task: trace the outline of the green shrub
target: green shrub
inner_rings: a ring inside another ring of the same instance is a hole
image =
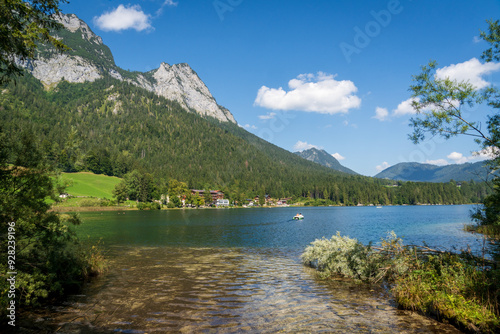
[[[161,209],[161,205],[159,203],[155,202],[146,203],[142,202],[138,202],[136,206],[138,209],[139,210],[159,210]]]
[[[318,269],[321,278],[340,276],[368,282],[376,282],[383,279],[392,284],[392,291],[398,304],[402,308],[416,311],[431,315],[440,319],[445,319],[460,328],[472,332],[497,333],[500,329],[499,302],[500,298],[500,270],[495,269],[495,264],[485,259],[475,257],[471,254],[466,252],[458,254],[433,250],[427,247],[404,246],[401,239],[392,232],[381,243],[381,247],[364,246],[355,239],[343,237],[338,233],[329,240],[324,238],[312,242],[302,255],[303,262]]]
[[[79,256],[83,261],[83,269],[82,273],[85,279],[102,274],[106,271],[108,263],[104,256],[104,252],[102,248],[101,239],[97,244],[93,244],[89,242],[83,243],[79,243],[79,248],[77,252]]]
[[[86,246],[79,242],[74,233],[67,226],[80,221],[76,215],[64,215],[60,216],[52,215],[52,223],[46,225],[51,229],[50,236],[40,235],[40,240],[46,237],[50,237],[51,243],[49,244],[38,241],[33,243],[25,249],[20,248],[16,255],[16,303],[20,308],[38,306],[48,298],[60,298],[69,293],[80,289],[86,279],[104,271],[105,263],[102,251],[96,246]],[[0,314],[3,314],[10,299],[7,294],[8,285],[6,280],[0,280]],[[22,245],[30,243],[20,233],[15,243]],[[19,220],[16,225],[20,232],[25,222]],[[2,262],[0,269],[4,272],[8,272],[6,264]]]
[[[341,276],[347,277],[359,280],[367,280],[376,276],[377,272],[379,257],[374,256],[370,246],[365,246],[355,239],[340,235],[340,231],[329,240],[325,238],[315,240],[311,245],[307,247],[301,257],[303,262],[318,269],[322,277]]]
[[[100,207],[111,206],[112,204],[110,200],[106,199],[93,198],[89,197],[90,198],[85,198],[79,201],[78,205],[81,207]]]
[[[485,270],[476,266],[468,261],[465,255],[445,253],[441,254],[428,256],[425,261],[421,261],[416,265],[407,274],[397,277],[392,291],[399,305],[404,308],[418,311],[435,316],[439,319],[446,319],[460,328],[475,332],[492,333],[500,329],[500,321],[497,304],[498,296],[498,271]]]

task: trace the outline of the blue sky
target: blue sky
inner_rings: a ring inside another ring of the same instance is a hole
[[[161,62],[172,64],[186,62],[198,73],[220,105],[229,109],[241,126],[276,145],[293,152],[314,146],[335,155],[342,164],[362,174],[373,176],[385,167],[406,161],[427,162],[441,164],[474,161],[471,153],[479,149],[470,137],[454,138],[446,141],[436,137],[416,146],[406,138],[412,129],[408,126],[412,111],[407,102],[410,97],[411,76],[419,73],[420,67],[432,59],[437,61],[444,75],[469,80],[479,86],[500,84],[500,64],[484,65],[479,56],[488,45],[478,39],[480,30],[487,30],[486,19],[500,19],[500,0],[470,1],[393,0],[371,1],[174,0],[132,0],[128,2],[112,0],[71,1],[61,7],[64,13],[77,13],[112,50],[117,65],[125,69],[143,71],[158,68]],[[486,106],[469,111],[470,120],[482,120],[489,111]]]

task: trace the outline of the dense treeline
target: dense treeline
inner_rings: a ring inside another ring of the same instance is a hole
[[[187,112],[176,103],[124,82],[107,77],[91,83],[73,84],[62,82],[54,89],[47,92],[39,81],[27,74],[16,82],[4,86],[0,95],[0,118],[3,130],[13,136],[25,129],[33,131],[50,159],[64,172],[90,171],[96,173],[122,177],[135,170],[152,174],[158,194],[167,193],[169,180],[176,179],[186,183],[189,188],[223,190],[230,199],[241,200],[264,192],[274,197],[300,196],[329,200],[336,204],[355,205],[359,203],[390,204],[415,204],[419,203],[452,204],[477,202],[489,193],[485,184],[463,182],[460,187],[454,183],[437,184],[431,183],[398,183],[361,176],[350,176],[308,161],[266,142],[233,124],[221,123],[214,119],[205,119],[192,112]]]

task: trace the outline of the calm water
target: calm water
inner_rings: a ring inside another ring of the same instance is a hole
[[[444,249],[472,247],[476,251],[481,251],[482,240],[476,236],[460,231],[469,221],[470,206],[411,206],[405,207],[299,208],[263,209],[150,211],[87,213],[81,215],[84,222],[76,232],[95,241],[102,238],[111,264],[109,273],[87,287],[83,295],[74,296],[70,302],[37,315],[39,323],[55,324],[61,333],[97,332],[152,333],[178,332],[185,333],[241,333],[310,332],[455,333],[455,329],[418,315],[398,310],[386,289],[381,287],[369,288],[346,282],[317,280],[313,270],[302,265],[299,256],[307,245],[317,238],[330,237],[338,231],[364,242],[377,242],[393,229],[398,236],[404,236],[405,243],[421,244],[425,241],[428,245]],[[305,216],[305,220],[297,221],[290,219],[299,211]]]
[[[324,236],[329,238],[338,231],[364,243],[372,242],[376,243],[386,236],[388,231],[395,231],[398,236],[403,237],[406,244],[421,244],[425,241],[430,246],[449,249],[454,247],[461,248],[471,245],[475,250],[480,251],[483,240],[478,236],[462,231],[464,224],[470,223],[469,213],[473,206],[459,206],[389,206],[378,209],[374,207],[348,207],[257,209],[217,210],[134,211],[122,213],[110,212],[81,214],[84,224],[77,229],[79,234],[96,240],[101,237],[108,246],[187,247],[210,247],[225,248],[229,247],[285,249],[300,253],[311,241]],[[291,218],[300,211],[306,218],[296,222]]]

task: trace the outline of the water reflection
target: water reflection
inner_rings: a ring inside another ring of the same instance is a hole
[[[72,302],[39,316],[61,333],[100,332],[145,333],[239,333],[243,332],[258,333],[290,332],[297,333],[325,332],[390,333],[457,333],[455,329],[424,317],[397,310],[384,289],[370,289],[350,283],[331,281],[327,282],[315,280],[314,271],[300,264],[297,254],[284,249],[256,248],[166,247],[137,247],[115,246],[112,250],[111,271],[85,291],[85,296],[75,296]]]
[[[463,231],[463,225],[470,222],[469,212],[472,206],[411,206],[406,207],[386,207],[379,209],[372,207],[346,207],[300,208],[306,219],[294,222],[292,218],[297,212],[297,208],[267,209],[205,210],[142,211],[128,212],[124,215],[111,212],[82,214],[83,224],[76,229],[80,236],[86,238],[88,234],[94,241],[103,238],[105,245],[115,245],[201,247],[237,247],[294,248],[301,252],[311,241],[324,236],[329,238],[340,230],[341,234],[357,239],[366,244],[370,242],[378,243],[391,229],[399,236],[403,236],[405,244],[423,244],[424,241],[433,248],[450,249],[454,247],[458,249],[465,248],[469,245],[477,254],[481,254],[482,242],[481,237]]]

